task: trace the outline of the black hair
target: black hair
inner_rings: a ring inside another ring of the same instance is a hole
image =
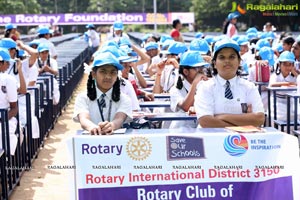
[[[177,80],[176,87],[178,89],[182,89],[183,87],[183,83],[182,76],[185,77],[184,73],[183,72],[184,69],[188,69],[192,67],[186,66],[180,66],[179,69],[179,75]]]
[[[181,23],[179,19],[175,19],[174,21],[173,19],[172,27],[175,29],[178,23],[179,25]]]
[[[44,37],[48,34],[39,34],[38,37],[41,38],[46,38]]]
[[[90,72],[87,83],[87,95],[89,98],[89,99],[93,101],[96,100],[97,96],[96,89],[96,84],[92,76],[92,72]],[[112,95],[112,99],[114,102],[118,102],[120,99],[121,92],[120,89],[120,80],[118,76],[113,86]],[[98,68],[93,68],[93,71],[96,72]]]
[[[220,49],[214,53],[211,63],[211,74],[213,75],[217,75],[218,73],[217,69],[215,67],[214,63],[216,60],[218,53],[224,48]],[[242,66],[239,66],[237,71],[236,74],[237,75],[239,76],[241,74],[242,70]],[[240,56],[239,52],[234,49],[233,49],[237,55],[239,59],[240,60],[241,60],[241,56]]]
[[[4,36],[5,38],[9,38],[11,33],[11,30],[13,29],[8,29],[7,31],[6,29]]]
[[[284,38],[283,37],[283,41],[282,39],[283,43],[285,43],[289,45],[293,45],[295,41],[295,40],[292,36],[288,36]]]
[[[227,34],[227,30],[230,22],[231,21],[227,20],[224,22],[223,29],[223,34],[227,35],[225,34]]]

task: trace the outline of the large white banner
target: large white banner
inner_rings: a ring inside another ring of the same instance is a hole
[[[225,133],[173,134],[136,134],[105,136],[77,136],[73,138],[73,156],[76,167],[75,175],[77,199],[84,200],[90,199],[121,200],[182,200],[195,199],[274,200],[289,200],[300,199],[299,190],[299,149],[297,139],[293,136],[278,132],[270,133],[241,134],[224,132]]]

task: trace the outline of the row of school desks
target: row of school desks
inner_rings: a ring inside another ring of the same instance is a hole
[[[3,149],[0,149],[0,156],[1,190],[0,199],[8,199],[14,188],[20,184],[20,180],[25,170],[30,170],[33,162],[38,156],[40,149],[44,146],[44,142],[53,128],[58,118],[70,99],[74,90],[83,76],[84,70],[82,66],[84,62],[88,62],[90,58],[88,47],[86,42],[78,38],[78,34],[73,34],[55,38],[56,48],[58,52],[58,56],[57,60],[59,68],[59,75],[56,77],[51,75],[39,76],[35,87],[29,87],[26,96],[27,123],[23,128],[24,140],[20,142],[21,137],[20,128],[20,124],[18,124],[16,134],[18,138],[18,142],[15,154],[13,155],[10,154],[10,147],[8,119],[7,110],[3,109],[0,110],[1,116],[1,128],[3,145]],[[39,138],[32,138],[30,93],[34,95],[35,115],[38,120],[40,128],[40,134]],[[60,96],[60,101],[57,105],[53,105],[53,81],[55,77],[59,84]]]
[[[268,83],[264,82],[255,82],[258,88],[260,95],[263,91],[267,91],[268,95],[268,108],[266,121],[269,127],[273,125],[277,130],[280,126],[280,130],[284,131],[286,126],[286,132],[290,134],[291,132],[291,127],[293,127],[293,133],[298,135],[299,134],[297,130],[299,122],[298,119],[298,105],[300,96],[297,92],[297,87],[268,87]],[[196,120],[196,115],[190,115],[186,113],[171,113],[147,114],[146,112],[145,116],[148,120],[153,121],[183,120]],[[170,102],[168,98],[170,98],[170,94],[154,94],[156,100],[152,101],[145,101],[147,102],[142,101],[139,103],[141,108],[149,108],[151,109],[160,107],[169,108],[170,106]],[[286,109],[286,121],[277,120],[277,98],[284,98],[287,100]],[[148,87],[144,89],[145,91],[152,92],[153,86],[153,80],[147,75],[144,76],[148,83]],[[292,108],[294,108],[294,118],[291,120]],[[271,101],[273,101],[273,108],[271,108]],[[162,99],[167,99],[163,102]],[[149,115],[149,117],[146,116]]]

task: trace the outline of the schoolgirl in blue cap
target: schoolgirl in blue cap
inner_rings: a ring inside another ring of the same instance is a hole
[[[269,84],[270,87],[291,86],[296,86],[299,81],[297,81],[298,73],[297,73],[294,65],[295,61],[295,57],[293,53],[289,51],[285,51],[280,54],[278,61],[275,72],[271,75],[270,79]],[[286,108],[287,100],[284,98],[277,98],[277,120],[286,120]],[[291,106],[291,119],[293,119],[293,113],[294,108],[292,104]],[[273,101],[271,101],[271,108],[273,108]]]
[[[238,34],[237,27],[236,28],[237,19],[240,15],[238,11],[230,13],[229,13],[227,17],[227,21],[224,27],[223,33],[226,35],[230,38]]]
[[[37,30],[38,34],[39,42],[40,44],[44,44],[44,43],[48,45],[49,47],[49,53],[51,58],[56,59],[57,59],[58,53],[57,55],[57,51],[54,44],[49,40],[51,37],[51,33],[49,28],[47,27],[41,27]]]
[[[106,38],[109,40],[113,40],[117,42],[119,45],[119,43],[121,39],[121,38],[125,37],[125,38],[129,39],[129,37],[124,31],[124,25],[122,21],[120,20],[118,20],[114,22],[112,28],[110,35]]]
[[[123,67],[115,56],[109,52],[104,52],[95,57],[92,70],[87,83],[87,93],[82,93],[77,96],[74,108],[74,120],[80,122],[82,128],[86,130],[93,135],[100,135],[113,134],[113,131],[122,127],[123,123],[132,119],[132,106],[129,97],[120,92],[120,80],[118,77],[118,71],[123,69]]]
[[[20,38],[20,34],[17,30],[17,26],[11,23],[7,23],[5,26],[5,32],[4,37],[6,38],[10,38],[14,40],[15,41],[19,40]]]
[[[246,125],[261,126],[264,122],[264,109],[258,90],[253,83],[239,77],[240,62],[241,58],[239,54],[240,48],[236,42],[228,38],[223,39],[215,43],[213,58],[212,59],[212,64],[214,77],[207,81],[200,82],[198,86],[194,105],[199,123],[201,127],[209,127],[211,128],[216,127],[239,126]]]
[[[198,51],[186,51],[181,57],[179,65],[179,76],[176,84],[172,87],[170,91],[171,109],[174,112],[190,112],[194,113],[194,107],[193,109],[194,101],[194,97],[196,92],[197,84],[202,80],[208,80],[205,74],[205,68],[209,67],[209,63],[206,63]],[[172,121],[170,128],[178,128],[183,127],[196,128],[198,124],[197,121],[192,121]]]

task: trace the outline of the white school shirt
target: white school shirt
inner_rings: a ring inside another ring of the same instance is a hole
[[[176,112],[185,113],[185,111],[178,107],[178,103],[183,100],[184,100],[187,95],[189,90],[190,90],[191,85],[188,81],[184,80],[183,81],[183,88],[181,89],[176,88],[175,84],[171,89],[170,92],[170,107],[173,112]],[[170,128],[178,128],[182,127],[195,128],[198,126],[197,121],[188,120],[184,121],[185,120],[182,120],[178,121],[172,121],[170,125]]]
[[[47,44],[49,48],[49,53],[52,58],[58,55],[57,52],[57,51],[54,44],[49,40],[45,38],[40,38],[39,40],[40,44]]]
[[[137,96],[131,83],[131,82],[123,78],[124,83],[123,84],[121,80],[121,83],[120,88],[121,92],[125,94],[130,98],[132,105],[132,109],[135,110],[141,110]]]
[[[174,68],[174,66],[172,65],[166,65],[162,72],[161,79],[161,87],[163,88],[163,92],[169,92],[169,91],[172,87],[177,79],[178,75],[178,69]]]
[[[18,97],[17,92],[17,83],[14,77],[11,76],[5,73],[0,73],[0,108],[3,109],[8,109],[9,111],[10,106],[10,102],[17,102]],[[18,140],[17,136],[14,134],[17,126],[17,121],[15,117],[12,117],[9,121],[9,127],[10,145],[10,149],[11,155],[14,155],[17,146],[17,142]],[[0,126],[0,149],[2,149],[2,134],[1,123]]]
[[[277,120],[281,120],[286,121],[287,119],[286,114],[287,110],[286,109],[287,101],[285,97],[281,98],[276,97],[277,116]],[[290,74],[286,77],[284,78],[282,74],[276,75],[277,74],[273,73],[270,78],[269,85],[270,85],[277,82],[297,82],[297,77],[295,77]],[[294,117],[294,105],[295,104],[291,103],[291,119],[295,118]],[[271,97],[271,112],[273,116],[274,105],[273,102],[273,94]],[[293,102],[292,100],[291,102]]]
[[[127,115],[127,119],[123,122],[125,123],[128,122],[132,120],[132,105],[128,96],[122,93],[121,92],[120,99],[118,102],[114,102],[111,98],[112,94],[112,88],[106,93],[105,100],[106,106],[103,110],[103,114],[105,122],[106,121],[112,121],[114,118],[116,113],[121,112]],[[102,121],[101,115],[99,109],[97,101],[97,99],[101,97],[102,93],[98,88],[96,89],[97,93],[97,97],[98,98],[93,101],[90,100],[85,92],[78,95],[75,101],[74,110],[73,120],[76,122],[80,122],[79,121],[78,115],[81,113],[89,113],[91,121],[95,124],[97,124]],[[111,102],[111,106],[110,119],[108,119],[109,113],[110,102]]]
[[[90,47],[98,47],[100,44],[100,39],[99,35],[95,30],[91,29],[90,28],[87,32],[87,36],[89,37],[88,43]]]
[[[233,95],[233,99],[229,99],[225,98],[225,87],[226,81],[218,75],[207,81],[202,81],[198,84],[195,99],[194,105],[198,119],[205,115],[213,116],[217,114],[222,114],[226,113],[231,114],[242,114],[242,110],[241,103],[252,104],[253,113],[264,112],[263,104],[260,97],[258,90],[254,84],[242,78],[236,76],[229,80],[231,90]]]
[[[26,86],[29,82],[33,81],[36,81],[38,74],[38,70],[33,65],[30,69],[29,66],[29,58],[25,58],[27,59],[21,61],[22,65],[22,70],[23,74],[26,84]],[[15,74],[14,71],[15,70],[17,69],[17,64],[14,62],[10,62],[10,64],[9,68],[4,72],[14,77],[16,80],[18,84],[18,87],[20,87],[19,73]]]

